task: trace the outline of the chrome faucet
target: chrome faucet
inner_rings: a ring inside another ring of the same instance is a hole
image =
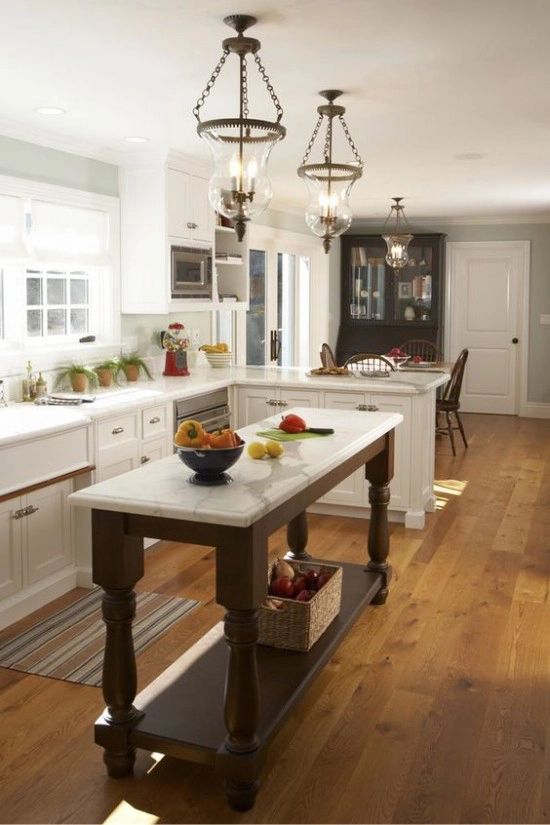
[[[0,407],[7,407],[8,405],[7,401],[5,397],[4,386],[4,382],[1,378],[0,381]]]

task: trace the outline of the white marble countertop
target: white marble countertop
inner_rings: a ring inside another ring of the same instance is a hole
[[[401,423],[404,417],[397,413],[375,412],[336,412],[332,410],[295,408],[291,411],[306,417],[310,426],[334,427],[335,435],[284,443],[285,454],[278,459],[252,460],[245,450],[239,461],[228,471],[234,483],[223,487],[206,487],[191,485],[188,480],[192,473],[175,454],[69,495],[69,502],[75,506],[244,527],[248,526],[341,464],[349,457]],[[247,443],[258,438],[256,432],[277,423],[279,417],[273,417],[243,428],[238,431]]]
[[[89,424],[92,420],[108,417],[122,410],[131,411],[152,404],[193,397],[210,391],[235,385],[252,386],[289,387],[321,391],[333,390],[411,395],[426,393],[447,382],[449,373],[396,372],[391,378],[364,378],[312,377],[307,375],[308,369],[270,367],[234,367],[219,369],[208,367],[196,367],[188,377],[170,377],[158,376],[152,381],[140,381],[135,384],[97,390],[95,402],[74,407],[39,406],[27,403],[12,404],[5,408],[0,408],[0,447],[19,440],[27,440],[44,434]]]

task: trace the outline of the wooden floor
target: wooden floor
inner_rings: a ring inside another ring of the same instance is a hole
[[[107,780],[99,751],[92,741],[92,724],[102,707],[101,690],[0,669],[1,823],[70,822],[87,823],[350,822],[549,822],[550,810],[550,421],[464,415],[471,447],[453,459],[447,439],[438,439],[437,473],[438,509],[423,532],[393,526],[391,555],[396,575],[386,606],[368,608],[272,744],[255,810],[242,816],[228,810],[218,777],[208,769],[141,752],[134,780]],[[211,553],[200,548],[165,543],[148,554],[147,573],[139,588],[198,598],[205,604],[140,657],[140,686],[146,684],[222,615],[213,601],[213,565]],[[311,546],[318,555],[360,562],[365,556],[364,525],[360,520],[311,516]],[[273,552],[285,549],[281,533],[272,542]],[[74,597],[67,594],[56,606]]]

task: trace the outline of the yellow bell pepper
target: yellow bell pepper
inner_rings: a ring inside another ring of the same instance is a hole
[[[175,440],[179,446],[192,447],[199,447],[204,446],[206,439],[206,434],[203,429],[201,423],[195,420],[186,420],[179,425]]]

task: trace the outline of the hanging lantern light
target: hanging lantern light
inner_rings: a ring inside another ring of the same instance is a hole
[[[323,239],[324,251],[328,253],[332,239],[341,235],[351,225],[352,213],[349,203],[349,197],[354,183],[362,174],[363,164],[344,119],[345,108],[332,102],[343,93],[338,90],[325,90],[318,93],[329,102],[317,108],[319,116],[297,174],[306,182],[310,195],[310,200],[305,213],[306,223],[313,233]],[[347,163],[333,163],[333,122],[337,117],[354,157],[354,161]],[[323,152],[323,161],[319,163],[307,163],[325,117],[326,128]]]
[[[225,39],[222,44],[222,55],[193,111],[198,122],[197,131],[200,137],[204,138],[212,151],[215,167],[209,185],[209,199],[216,212],[234,221],[235,230],[239,241],[244,237],[246,222],[266,209],[272,199],[272,186],[267,174],[267,165],[270,153],[274,145],[285,136],[286,130],[280,122],[284,112],[258,54],[261,44],[259,40],[242,34],[258,20],[249,15],[232,15],[224,18],[226,24],[237,31],[237,36]],[[200,121],[200,110],[211,91],[230,53],[238,56],[240,65],[239,78],[239,117]],[[254,60],[276,110],[276,121],[269,121],[249,118],[247,66],[247,55],[254,55]]]
[[[404,212],[404,207],[401,205],[402,197],[394,197],[389,214],[385,222],[384,227],[394,215],[394,225],[392,233],[382,236],[387,246],[387,252],[385,259],[389,266],[396,270],[403,268],[409,262],[408,245],[414,236],[411,234],[403,233],[402,228],[410,228]]]

